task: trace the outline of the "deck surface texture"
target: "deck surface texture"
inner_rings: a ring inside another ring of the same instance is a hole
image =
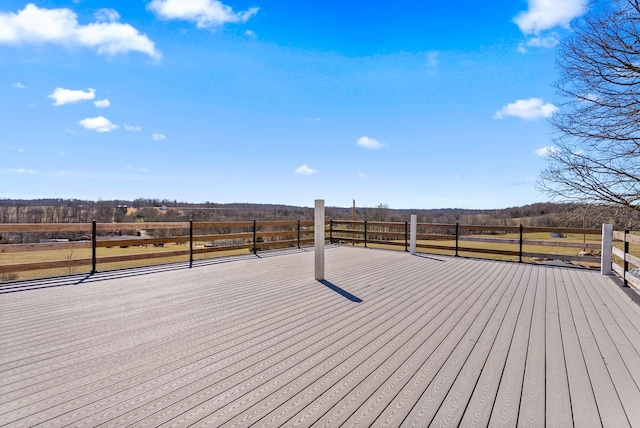
[[[314,253],[305,251],[184,268],[102,273],[83,280],[76,277],[0,287],[0,426],[110,426],[259,426],[381,426],[475,426],[640,427],[640,308],[610,279],[592,271],[513,263],[345,247],[326,248],[326,282],[313,281]]]

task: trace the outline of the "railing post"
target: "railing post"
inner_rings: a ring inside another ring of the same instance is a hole
[[[602,224],[602,233],[601,256],[601,275],[612,275],[612,257],[613,235],[613,226],[610,224]]]
[[[332,244],[333,244],[333,221],[331,218],[329,223],[330,225],[330,236],[329,243]]]
[[[364,220],[364,247],[367,248],[367,220]]]
[[[408,252],[408,223],[406,220],[404,223],[405,241],[405,252]]]
[[[524,225],[520,224],[520,230],[519,235],[520,233],[519,242],[519,262],[522,263],[523,259],[523,226]]]
[[[189,265],[190,269],[192,267],[193,259],[193,221],[191,217],[189,220],[190,227],[189,225],[189,246],[190,244],[189,253]]]
[[[92,220],[92,267],[91,274],[93,274],[97,273],[97,258],[96,253],[97,231],[97,224],[96,220]]]
[[[253,223],[253,254],[256,255],[257,253],[257,249],[256,245],[257,237],[256,239],[257,234],[256,221],[254,218]]]
[[[297,222],[297,246],[299,250],[301,248],[300,243],[300,219],[298,219]]]
[[[456,235],[455,240],[455,257],[457,257],[460,255],[458,254],[459,248],[459,222],[456,222],[456,226],[455,235]]]
[[[325,229],[325,213],[324,200],[317,199],[319,200],[315,200],[314,223],[314,241],[315,275],[315,279],[322,282],[325,278],[324,274],[325,272],[325,259],[324,255],[326,234]]]
[[[629,246],[628,237],[629,231],[628,229],[624,231],[624,251],[623,272],[623,285],[628,288],[627,273],[629,269],[629,264],[627,259],[627,255],[629,252]]]
[[[410,237],[410,252],[411,256],[416,254],[417,229],[417,214],[412,214],[410,218],[411,222]]]

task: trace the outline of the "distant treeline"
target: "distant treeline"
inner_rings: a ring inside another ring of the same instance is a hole
[[[239,221],[255,219],[262,220],[309,220],[313,218],[313,208],[271,204],[231,203],[227,204],[209,202],[199,203],[180,202],[175,200],[138,198],[134,200],[105,200],[93,201],[73,199],[0,199],[0,223],[83,223],[95,220],[99,222],[136,222],[175,221]],[[495,225],[516,226],[520,224],[530,227],[599,227],[603,223],[613,223],[616,230],[640,230],[640,212],[608,206],[568,203],[537,203],[523,206],[492,210],[453,209],[391,209],[385,203],[372,207],[357,207],[355,215],[357,220],[408,222],[411,214],[418,214],[418,222],[478,225]],[[352,219],[352,208],[326,207],[326,219]]]

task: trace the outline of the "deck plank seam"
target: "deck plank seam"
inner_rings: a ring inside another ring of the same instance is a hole
[[[444,290],[443,289],[443,291],[444,291]]]
[[[453,345],[453,350],[457,349],[460,344],[468,331],[472,326],[475,321],[480,315],[482,313],[482,309],[489,303],[494,295],[500,288],[500,284],[496,284],[490,295],[489,295],[481,308],[478,308],[477,312],[467,327],[462,333],[454,347]],[[417,399],[414,404],[408,411],[403,419],[400,423],[400,425],[403,425],[409,416],[413,413],[416,408],[416,406],[430,387],[433,382],[437,377],[449,358],[446,358],[442,363],[440,367],[436,372],[432,378],[424,388],[422,392]],[[494,277],[493,273],[497,276],[498,272],[497,269],[486,279],[490,279]]]

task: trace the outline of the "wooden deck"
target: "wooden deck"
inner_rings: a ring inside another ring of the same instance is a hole
[[[183,268],[155,268],[156,272],[125,271],[30,283],[27,288],[0,288],[0,356],[0,425],[7,426],[297,426],[517,426],[640,427],[640,308],[609,278],[585,270],[438,256],[411,256],[407,253],[331,246],[326,250],[327,282],[313,281],[313,253],[305,251]]]

